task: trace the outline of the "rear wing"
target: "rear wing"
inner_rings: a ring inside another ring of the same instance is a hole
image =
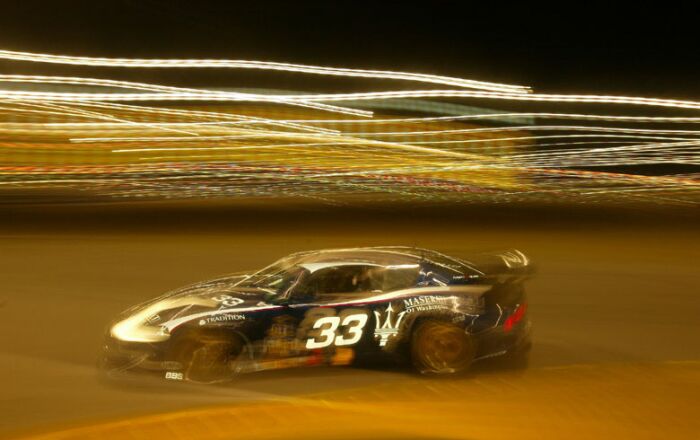
[[[465,262],[483,274],[484,278],[489,279],[493,279],[497,282],[520,282],[530,277],[534,274],[535,270],[530,258],[520,251],[516,249],[511,249],[504,251],[494,252],[475,255]]]

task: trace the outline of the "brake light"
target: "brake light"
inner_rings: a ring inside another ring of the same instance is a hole
[[[505,332],[511,331],[514,326],[520,321],[521,321],[524,316],[527,309],[527,303],[521,303],[513,312],[504,322],[503,327]]]

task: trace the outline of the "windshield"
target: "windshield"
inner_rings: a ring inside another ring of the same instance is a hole
[[[282,296],[301,280],[308,271],[301,266],[291,265],[289,261],[283,260],[264,269],[239,282],[236,286],[254,288],[259,288],[265,290],[270,294],[274,296]]]

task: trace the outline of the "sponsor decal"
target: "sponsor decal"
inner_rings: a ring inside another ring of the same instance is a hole
[[[208,324],[224,322],[239,321],[246,320],[245,315],[239,314],[225,314],[221,315],[216,315],[206,318],[199,320],[199,326]]]
[[[176,380],[180,381],[184,379],[184,376],[182,372],[177,372],[169,371],[165,373],[165,379],[170,380]]]
[[[165,370],[177,370],[182,369],[182,365],[180,362],[174,361],[164,361],[160,363],[160,368],[164,369]]]
[[[472,296],[463,296],[457,297],[451,296],[426,295],[405,299],[403,301],[404,310],[408,313],[421,312],[440,310],[463,314],[479,314],[483,309],[484,305],[483,298]]]
[[[263,354],[261,355],[266,359],[278,359],[298,355],[301,342],[295,339],[297,326],[296,321],[292,316],[286,315],[282,315],[273,318],[272,323],[267,332],[261,348]]]
[[[454,308],[454,297],[450,297],[431,295],[426,295],[403,300],[404,308],[405,312],[408,313],[423,311],[438,310],[450,309]]]
[[[382,323],[380,312],[375,310],[374,312],[376,320],[376,328],[374,332],[375,338],[379,338],[379,346],[386,346],[387,343],[390,337],[395,337],[398,333],[400,324],[404,316],[408,312],[403,311],[398,314],[393,322],[392,317],[394,311],[390,303],[386,308],[384,321]]]

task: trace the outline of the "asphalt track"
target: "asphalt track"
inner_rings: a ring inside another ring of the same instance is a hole
[[[268,402],[262,418],[276,411],[300,413],[300,418],[284,418],[285,423],[315,425],[302,417],[298,404],[315,401],[310,396],[331,396],[348,411],[369,408],[364,416],[386,422],[426,398],[445,411],[429,420],[437,427],[461,410],[488,422],[481,427],[472,419],[462,434],[469,438],[498,438],[486,428],[501,423],[495,415],[502,414],[536,438],[544,433],[532,427],[546,422],[561,436],[581,428],[577,423],[613,416],[602,408],[615,408],[625,422],[612,431],[593,431],[594,435],[614,434],[653,439],[684,434],[700,428],[691,408],[700,407],[700,229],[691,224],[630,226],[568,223],[560,227],[481,225],[423,220],[412,222],[331,221],[307,227],[288,227],[280,223],[248,224],[223,230],[203,227],[179,231],[123,231],[112,229],[52,232],[6,229],[0,236],[0,437],[43,432],[128,418],[139,427],[145,415],[207,407],[243,407],[255,402]],[[366,245],[418,245],[461,256],[471,251],[516,247],[527,252],[537,264],[539,272],[528,286],[535,338],[530,369],[520,376],[488,363],[469,376],[452,380],[418,379],[406,371],[324,368],[278,371],[249,375],[229,385],[208,387],[140,382],[116,385],[99,382],[94,366],[104,329],[111,317],[128,306],[178,286],[225,273],[257,268],[290,252],[307,249]],[[427,438],[450,433],[418,430],[410,431],[415,438]],[[329,405],[310,411],[330,424],[339,414],[323,416]],[[94,436],[95,432],[78,431],[74,438]],[[256,421],[252,415],[233,416]],[[393,407],[375,407],[390,402]]]

